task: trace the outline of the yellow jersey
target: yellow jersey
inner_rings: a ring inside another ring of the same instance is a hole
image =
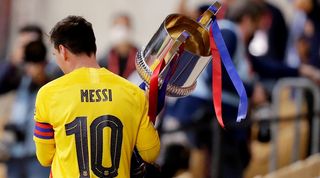
[[[103,68],[98,69],[92,68],[79,68],[47,84],[40,89],[36,99],[34,140],[36,144],[38,161],[45,159],[50,159],[51,163],[51,171],[52,177],[61,178],[89,177],[93,178],[98,177],[114,177],[125,178],[130,177],[130,165],[132,153],[135,145],[139,152],[149,150],[151,155],[158,155],[160,144],[158,135],[147,115],[148,111],[148,104],[144,93],[141,89],[120,77]],[[45,158],[52,152],[52,158]]]

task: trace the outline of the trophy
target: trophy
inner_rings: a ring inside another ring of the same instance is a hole
[[[161,110],[164,104],[165,96],[180,97],[189,95],[195,88],[197,83],[197,79],[201,73],[212,59],[213,69],[212,75],[213,85],[212,89],[214,106],[218,122],[224,127],[221,104],[222,97],[221,66],[221,60],[240,98],[238,110],[237,123],[246,117],[247,109],[247,96],[243,84],[236,71],[233,65],[229,54],[224,42],[218,25],[216,21],[215,16],[222,5],[218,2],[214,2],[202,15],[197,21],[191,19],[183,15],[177,14],[168,15],[157,31],[146,46],[136,54],[136,67],[137,71],[144,82],[140,87],[144,89],[146,86],[149,94],[149,119],[154,122],[157,115]],[[144,163],[135,150],[132,161],[131,171],[131,177],[136,178],[143,173],[145,168]]]
[[[172,14],[167,16],[157,31],[146,46],[136,54],[136,67],[137,71],[144,82],[142,86],[146,86],[149,91],[149,116],[151,121],[154,122],[157,115],[161,110],[164,104],[165,96],[180,97],[187,96],[195,89],[198,77],[212,59],[213,68],[212,77],[212,82],[214,86],[212,89],[214,106],[217,118],[221,126],[224,127],[222,116],[221,102],[222,98],[221,65],[221,60],[239,96],[240,100],[238,110],[237,123],[246,118],[247,110],[247,96],[242,82],[233,64],[223,39],[215,16],[221,6],[220,2],[216,1],[201,15],[197,21],[191,19],[183,15],[177,14]]]
[[[211,22],[211,17],[215,15],[221,6],[220,2],[216,2],[211,6],[217,11],[213,11],[210,7],[201,17],[197,22],[183,15],[177,14],[168,15],[145,48],[138,52],[136,58],[136,68],[140,76],[148,87],[150,87],[150,82],[152,75],[155,66],[159,64],[160,60],[164,60],[165,65],[159,74],[158,81],[158,87],[161,88],[165,82],[166,77],[170,74],[170,79],[168,79],[166,89],[166,96],[180,97],[189,95],[196,87],[197,78],[207,65],[211,59],[209,36],[208,28]],[[174,71],[172,71],[172,66],[174,66]],[[153,64],[149,66],[150,62]],[[175,62],[175,65],[171,64]],[[171,75],[170,72],[170,67],[171,69]]]

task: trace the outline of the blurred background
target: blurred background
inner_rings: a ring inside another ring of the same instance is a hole
[[[238,72],[245,85],[249,100],[249,113],[245,122],[235,123],[238,99],[234,88],[230,84],[230,79],[224,75],[223,82],[222,110],[226,125],[224,129],[219,126],[215,117],[212,102],[211,87],[212,77],[210,63],[199,78],[197,88],[190,96],[182,98],[168,98],[164,109],[159,116],[157,126],[162,142],[162,152],[157,162],[163,174],[150,177],[209,178],[251,178],[255,177],[272,178],[311,178],[320,177],[320,121],[319,117],[320,103],[320,0],[219,0],[223,5],[217,16],[223,37]],[[69,15],[81,15],[92,23],[96,37],[97,49],[97,58],[101,66],[139,85],[141,81],[135,70],[134,61],[137,51],[147,44],[167,15],[177,13],[196,19],[215,1],[205,0],[121,0],[113,1],[97,0],[93,1],[83,0],[54,1],[44,0],[0,0],[0,178],[28,178],[47,177],[49,170],[41,167],[37,162],[32,138],[34,101],[38,89],[46,83],[62,75],[55,63],[48,35],[52,27],[60,20]]]
[[[133,38],[138,45],[144,45],[152,36],[166,16],[177,11],[179,1],[172,1],[168,0],[162,1],[153,1],[139,0],[131,1],[127,0],[113,1],[106,1],[100,0],[93,2],[84,0],[78,1],[74,0],[65,2],[66,1],[48,1],[32,0],[27,2],[22,0],[1,0],[1,17],[3,21],[1,25],[1,32],[7,32],[6,35],[2,34],[7,38],[7,42],[1,45],[5,45],[7,51],[13,42],[19,28],[27,24],[38,24],[43,29],[44,33],[48,33],[55,23],[68,15],[80,15],[84,17],[93,24],[96,36],[98,49],[98,56],[101,56],[106,47],[110,46],[110,38],[109,33],[112,25],[112,21],[115,16],[120,13],[127,13],[132,19],[134,33]],[[196,6],[202,2],[211,2],[203,0],[201,1],[194,0],[190,0],[187,6]],[[5,52],[2,48],[1,55]],[[10,15],[10,20],[6,18]]]

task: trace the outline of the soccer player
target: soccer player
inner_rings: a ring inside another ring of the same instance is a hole
[[[139,88],[104,68],[100,68],[96,61],[96,49],[95,38],[91,23],[87,22],[84,18],[77,16],[70,16],[57,23],[52,30],[50,38],[53,45],[57,63],[65,75],[45,85],[39,90],[36,101],[35,119],[36,125],[34,133],[34,138],[38,160],[44,166],[51,166],[51,176],[56,178],[93,177],[123,178],[130,177],[130,163],[133,150],[135,146],[142,157],[148,163],[154,162],[159,153],[160,145],[158,134],[147,115],[148,105],[145,93]]]

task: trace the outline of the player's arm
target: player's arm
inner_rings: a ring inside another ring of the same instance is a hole
[[[143,112],[142,117],[138,134],[137,139],[136,147],[140,155],[145,162],[151,163],[155,162],[159,154],[160,150],[160,142],[158,134],[152,123],[149,119],[148,114],[148,104],[145,98],[142,100]]]
[[[36,154],[39,161],[42,166],[50,166],[52,162],[55,152],[54,130],[52,126],[49,122],[47,115],[46,116],[47,109],[44,102],[46,102],[41,98],[44,98],[42,93],[41,90],[38,93],[36,100],[35,113],[34,118],[35,122],[34,135],[33,140],[34,138],[36,149]]]
[[[42,166],[47,167],[51,166],[53,159],[53,158],[55,151],[55,146],[53,145],[43,145],[39,144],[38,143],[37,148],[36,154],[39,162]],[[49,151],[46,151],[47,150]]]

